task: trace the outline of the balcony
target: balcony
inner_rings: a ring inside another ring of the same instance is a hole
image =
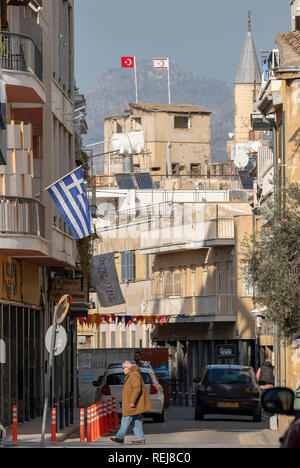
[[[42,257],[48,254],[48,243],[45,239],[45,208],[41,203],[34,199],[8,196],[0,196],[0,253],[18,258],[31,257]]]
[[[43,75],[42,77],[43,66],[42,53],[30,37],[14,33],[0,31],[0,65],[5,79],[8,102],[37,103],[42,103],[46,101],[46,91],[42,84]]]
[[[236,321],[236,313],[235,296],[231,295],[211,295],[209,296],[171,297],[165,298],[153,299],[146,302],[145,315],[168,315],[173,316],[184,315],[189,318],[193,318],[193,321],[203,322],[220,321]],[[176,316],[176,321],[180,320]]]

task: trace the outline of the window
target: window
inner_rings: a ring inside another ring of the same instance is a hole
[[[201,174],[201,164],[197,163],[192,163],[190,166],[190,173],[191,177],[200,176]]]
[[[174,128],[181,129],[189,129],[190,127],[190,118],[185,116],[175,116],[174,119]]]
[[[135,331],[131,331],[131,347],[134,347],[132,348],[136,347],[136,333]]]
[[[116,346],[116,333],[117,332],[113,331],[111,333],[111,348],[115,348]]]
[[[133,252],[122,252],[121,255],[121,275],[122,281],[134,280],[135,278],[135,253]]]
[[[242,296],[248,296],[252,297],[253,295],[253,286],[250,284],[249,283],[246,276],[246,271],[245,271],[247,264],[248,263],[244,261],[243,263],[242,261]]]
[[[150,254],[147,254],[146,257],[146,279],[150,279]]]
[[[220,295],[222,291],[221,276],[221,264],[220,262],[216,262],[215,265],[216,283],[216,295]]]
[[[208,265],[204,265],[204,296],[207,296],[208,294],[209,289],[208,286],[209,272]]]
[[[300,31],[300,16],[296,15],[298,16],[295,16],[295,30]]]
[[[126,348],[127,341],[126,338],[126,331],[121,331],[121,344],[123,348]]]
[[[185,170],[185,166],[180,164],[181,163],[172,163],[172,174],[174,175],[178,175]]]
[[[106,332],[101,332],[101,340],[102,348],[106,348]]]
[[[181,296],[182,294],[182,276],[181,271],[180,269],[176,270],[173,268],[171,269],[166,271],[165,276],[165,297],[176,296]]]
[[[140,118],[136,117],[138,118],[133,118],[132,121],[132,126],[133,130],[141,130],[142,126],[141,118],[139,117]]]

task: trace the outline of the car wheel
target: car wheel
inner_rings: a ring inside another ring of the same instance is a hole
[[[156,423],[161,423],[165,422],[165,417],[164,410],[162,414],[158,414],[153,416],[153,422]]]
[[[197,420],[202,420],[204,419],[204,415],[203,413],[195,412],[195,414],[194,419]]]

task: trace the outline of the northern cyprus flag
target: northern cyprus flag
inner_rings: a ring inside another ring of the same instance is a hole
[[[167,58],[154,58],[153,60],[153,64],[154,68],[159,69],[168,69],[169,67],[169,59]]]

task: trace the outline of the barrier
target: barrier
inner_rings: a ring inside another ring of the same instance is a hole
[[[113,413],[113,428],[115,429],[119,429],[119,421],[117,411],[117,407],[116,398],[114,397],[112,397]]]
[[[102,402],[104,414],[103,418],[104,422],[104,433],[105,435],[109,433],[107,418],[107,411],[106,402],[102,401],[104,402]]]
[[[17,405],[14,405],[12,410],[12,414],[13,430],[13,435],[12,440],[13,442],[17,442],[18,438],[17,429],[18,418]]]
[[[89,406],[87,409],[87,442],[91,442],[91,410]]]
[[[84,408],[81,408],[80,411],[80,442],[85,442],[85,413]]]
[[[106,402],[103,401],[94,403],[93,405],[87,408],[87,416],[86,420],[87,424],[86,435],[86,442],[92,442],[98,439],[112,431],[119,428],[119,424],[118,417],[116,409],[116,399],[113,397],[112,401],[108,399],[106,407]],[[81,408],[80,413],[80,442],[85,442],[85,423],[84,410],[85,409]]]
[[[114,427],[113,429],[112,414],[112,402],[109,398],[107,402],[108,412],[108,428],[110,432],[113,431]]]
[[[56,442],[56,408],[52,408],[51,428],[51,442]]]

